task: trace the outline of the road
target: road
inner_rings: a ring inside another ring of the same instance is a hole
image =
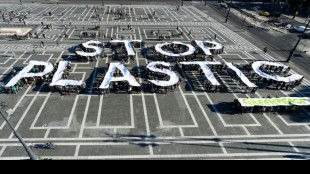
[[[230,14],[228,22],[226,24],[224,23],[227,13],[227,9],[223,8],[216,2],[208,2],[207,9],[211,11],[210,16],[212,17],[226,26],[232,29],[239,34],[245,38],[253,43],[260,48],[268,47],[268,53],[274,57],[275,57],[280,61],[285,61],[288,57],[291,51],[297,42],[299,38],[300,34],[292,31],[288,34],[284,34],[279,32],[273,31],[265,31],[259,28],[254,27],[252,24],[246,22],[245,25],[246,31],[244,31],[240,28],[243,26],[243,19],[231,13]],[[310,63],[309,55],[301,53],[304,48],[304,43],[307,43],[305,39],[299,46],[296,52],[295,51],[295,56],[292,60],[292,65],[296,65],[308,74],[309,74],[310,70],[307,65]],[[205,9],[204,5],[197,7],[201,10]],[[303,25],[294,21],[294,24],[299,25],[297,24]]]
[[[82,0],[21,0],[21,3],[22,2],[27,4],[31,3],[38,4],[56,4],[57,2],[61,4],[102,4],[102,2],[103,2],[110,5],[113,4],[121,5],[119,4],[128,5],[141,5],[145,4],[145,0],[103,0],[86,0],[88,1]],[[151,0],[153,1],[149,1],[148,4],[161,4],[163,3],[171,5],[181,4],[182,1],[180,0],[169,0],[168,2],[165,0]],[[20,3],[20,1],[20,0],[1,0],[0,4],[1,3],[8,4],[16,4]]]

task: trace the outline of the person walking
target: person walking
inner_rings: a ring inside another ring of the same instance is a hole
[[[36,50],[37,49],[33,49],[33,53],[36,55],[37,55]]]
[[[264,51],[264,54],[266,54],[268,50],[268,48],[266,46],[263,51]]]
[[[13,50],[11,53],[13,58],[15,58],[15,54]]]

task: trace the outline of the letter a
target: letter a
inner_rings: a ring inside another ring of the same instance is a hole
[[[128,81],[131,86],[139,87],[141,86],[130,73],[126,67],[123,64],[119,63],[111,63],[109,67],[109,69],[105,76],[105,77],[102,83],[99,88],[102,89],[108,89],[111,82],[118,81]],[[124,77],[113,77],[113,73],[115,72],[116,68],[122,72],[123,76]]]

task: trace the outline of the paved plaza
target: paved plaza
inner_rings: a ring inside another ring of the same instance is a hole
[[[106,56],[98,61],[81,62],[75,57],[74,50],[80,44],[93,38],[80,38],[81,31],[97,32],[101,35],[98,39],[106,44],[111,38],[116,39],[141,40],[145,41],[145,48],[136,48],[136,59],[125,64],[129,70],[133,70],[144,88],[147,82],[143,69],[147,63],[154,61],[148,47],[168,41],[158,40],[152,32],[160,30],[161,35],[183,32],[185,34],[172,37],[170,41],[177,41],[189,44],[194,40],[213,40],[223,44],[225,48],[223,54],[215,56],[215,60],[222,62],[232,62],[237,66],[248,64],[254,60],[278,60],[268,54],[264,54],[262,50],[216,20],[209,15],[207,7],[203,12],[194,6],[185,6],[176,11],[176,6],[117,6],[83,5],[34,5],[0,5],[9,11],[20,12],[31,10],[31,15],[24,21],[31,26],[40,26],[37,30],[39,37],[25,40],[7,39],[0,40],[0,82],[6,84],[11,78],[13,69],[21,70],[30,60],[46,61],[55,63],[61,60],[68,60],[73,63],[69,78],[86,81],[87,89],[85,94],[72,94],[68,96],[51,92],[48,84],[25,88],[17,94],[0,93],[0,100],[9,103],[5,110],[12,109],[14,113],[8,118],[30,147],[33,144],[51,142],[55,143],[56,149],[32,149],[39,157],[51,159],[308,159],[310,144],[310,115],[307,111],[295,113],[234,114],[231,105],[235,98],[255,97],[260,98],[269,96],[276,97],[310,97],[309,86],[309,75],[293,68],[292,72],[300,73],[306,77],[302,85],[291,91],[259,89],[256,94],[244,94],[245,87],[232,80],[229,76],[220,75],[227,89],[224,93],[213,93],[206,91],[197,71],[177,73],[181,80],[181,85],[173,92],[158,94],[146,90],[139,94],[122,92],[115,94],[100,95],[98,89],[107,70],[106,63],[119,62],[113,59],[111,49],[105,48]],[[4,120],[0,116],[0,160],[11,159],[28,159],[27,154]],[[116,11],[121,8],[131,17],[119,20],[117,15],[107,14],[108,10]],[[0,26],[22,25],[16,20],[9,24],[0,19]],[[41,22],[54,24],[52,30],[41,26]],[[93,28],[100,23],[102,27],[99,31]],[[149,16],[154,10],[157,14],[155,18]],[[42,40],[45,44],[44,49],[39,45]],[[51,11],[52,16],[42,14]],[[128,30],[128,25],[132,25],[132,30]],[[37,50],[37,55],[33,54],[33,49]],[[14,50],[15,57],[11,56]]]

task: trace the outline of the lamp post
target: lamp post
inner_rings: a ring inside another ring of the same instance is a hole
[[[0,108],[0,113],[6,122],[12,130],[14,134],[18,139],[25,149],[28,154],[28,155],[30,158],[30,160],[40,160],[40,157],[33,153],[31,150],[26,144],[23,140],[19,133],[18,133],[10,122],[4,114]],[[5,107],[8,105],[4,102],[3,102],[0,104],[4,107]]]
[[[246,15],[243,21],[242,28],[240,28],[244,30],[244,26],[246,21]]]
[[[230,4],[226,18],[225,23],[227,23],[230,12],[230,9],[232,5],[232,0],[230,2]]]
[[[298,14],[302,7],[303,2],[307,1],[306,0],[302,0],[304,1],[301,1],[301,3],[298,8],[298,9],[294,14],[293,18],[291,19],[295,19],[296,15],[298,15]]]
[[[263,9],[265,4],[265,0],[263,0],[262,9]]]
[[[308,23],[305,28],[305,29],[297,42],[295,46],[291,52],[287,60],[285,61],[288,62],[289,62],[293,56],[296,50],[296,49],[298,46],[301,40],[304,36],[307,29],[310,23],[310,19]]]

